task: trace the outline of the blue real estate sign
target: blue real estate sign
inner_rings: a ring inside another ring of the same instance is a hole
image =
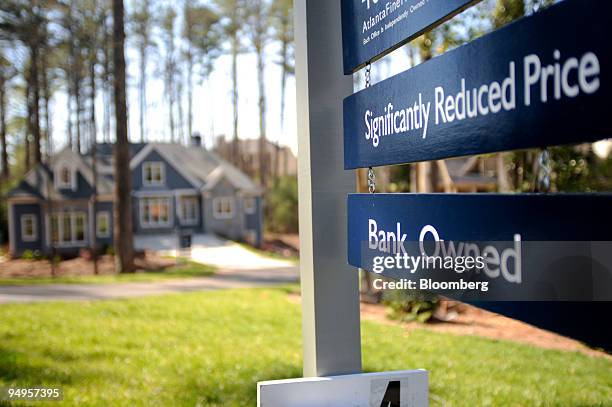
[[[609,108],[612,94],[612,62],[609,41],[612,36],[612,2],[605,0],[566,0],[543,11],[522,19],[510,25],[348,97],[344,101],[344,136],[345,168],[350,169],[430,160],[474,154],[591,141],[612,136]]]
[[[349,74],[402,45],[450,18],[461,11],[481,0],[342,0],[342,25],[344,73]]]
[[[612,203],[612,195],[563,194],[547,195],[522,194],[518,195],[492,194],[353,194],[348,196],[348,260],[351,265],[397,280],[395,288],[421,290],[438,293],[458,300],[513,301],[612,301],[612,219],[609,214]]]

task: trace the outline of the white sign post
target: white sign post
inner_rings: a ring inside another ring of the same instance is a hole
[[[428,400],[427,372],[413,371],[361,374],[361,353],[358,274],[347,262],[347,195],[356,191],[355,173],[343,169],[343,99],[353,92],[352,77],[343,75],[341,19],[341,8],[339,0],[295,0],[296,71],[299,157],[298,164],[300,239],[300,270],[301,274],[304,378],[258,383],[258,406],[273,407],[321,406],[340,407],[386,407],[427,406]]]

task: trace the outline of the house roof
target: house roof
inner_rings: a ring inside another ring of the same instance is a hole
[[[254,194],[259,194],[263,191],[254,181],[241,171],[217,155],[200,147],[166,143],[154,143],[144,144],[130,144],[130,152],[131,156],[130,169],[134,168],[148,156],[151,152],[155,151],[160,155],[180,174],[197,189],[203,191],[210,190],[222,180],[226,180],[235,188],[245,193]],[[75,197],[55,189],[53,182],[54,172],[45,164],[40,164],[27,173],[19,185],[8,193],[8,197],[32,197],[46,199],[50,196],[54,200],[70,199]],[[98,177],[98,195],[111,194],[114,189],[114,171],[113,144],[99,144],[97,147],[96,162]],[[68,148],[66,148],[52,157],[50,164],[52,168],[65,164],[77,169],[90,185],[93,183],[92,156],[89,152],[82,156],[77,154]],[[47,188],[47,182],[51,182],[51,188]]]

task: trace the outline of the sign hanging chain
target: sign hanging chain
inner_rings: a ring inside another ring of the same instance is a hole
[[[368,167],[368,176],[367,180],[369,193],[375,193],[376,189],[376,180],[375,173],[372,167]],[[366,66],[365,75],[365,87],[368,88],[371,86],[371,65],[369,61]]]
[[[540,192],[550,192],[551,180],[550,182],[551,169],[550,154],[547,148],[543,148],[540,152],[538,159],[537,186],[537,190]],[[543,7],[543,0],[533,0],[532,7],[532,13],[540,11]]]
[[[539,192],[550,192],[551,180],[550,182],[551,169],[550,154],[548,149],[544,148],[540,153],[538,161],[537,187]]]

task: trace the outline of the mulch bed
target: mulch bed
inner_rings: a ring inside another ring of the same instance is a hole
[[[47,260],[30,260],[14,259],[0,262],[0,278],[32,278],[51,277],[51,263]],[[88,259],[81,257],[62,261],[56,266],[56,276],[85,276],[94,274],[93,262]],[[161,271],[176,264],[174,259],[163,258],[147,252],[146,255],[137,257],[135,260],[137,271],[143,272],[148,271]],[[102,275],[109,274],[115,274],[114,257],[105,255],[98,258],[98,274]]]

